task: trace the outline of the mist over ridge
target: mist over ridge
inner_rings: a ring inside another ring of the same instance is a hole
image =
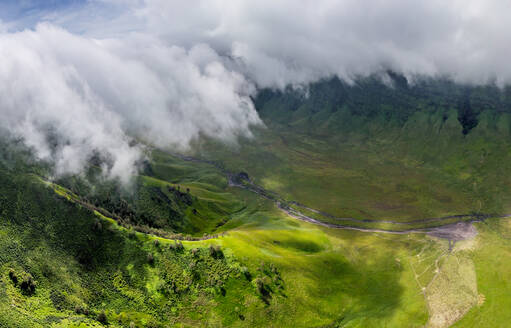
[[[385,82],[389,70],[404,76],[410,84],[419,77],[448,78],[458,83],[507,85],[511,79],[511,67],[505,63],[511,48],[506,31],[510,28],[509,5],[498,1],[413,2],[398,0],[388,2],[318,1],[291,2],[257,1],[230,2],[226,1],[90,0],[45,7],[41,1],[27,1],[29,11],[10,14],[7,6],[0,25],[0,110],[4,118],[0,126],[35,149],[38,158],[55,161],[57,173],[78,173],[93,154],[98,152],[111,159],[112,165],[106,169],[108,175],[126,180],[134,171],[134,163],[143,156],[142,150],[131,143],[132,138],[139,138],[157,146],[185,150],[191,141],[202,135],[232,141],[239,135],[250,136],[250,126],[262,124],[251,100],[261,88],[284,89],[289,86],[306,89],[310,83],[336,76],[348,84],[365,77],[377,75]]]

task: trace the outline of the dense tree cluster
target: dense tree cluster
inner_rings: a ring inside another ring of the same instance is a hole
[[[14,269],[10,269],[8,275],[11,281],[14,285],[15,286],[20,288],[21,292],[25,294],[26,295],[31,295],[35,293],[36,289],[36,285],[37,285],[33,277],[30,273],[24,272],[20,273],[22,274],[17,273]]]
[[[219,259],[224,257],[223,251],[222,251],[220,246],[218,245],[210,245],[209,248],[209,252],[210,256],[216,259]]]

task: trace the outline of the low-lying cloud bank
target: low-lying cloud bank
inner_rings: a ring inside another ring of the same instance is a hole
[[[98,152],[111,160],[106,174],[126,180],[134,171],[134,163],[143,156],[140,148],[131,144],[132,138],[140,138],[158,146],[185,149],[194,138],[204,135],[231,141],[238,135],[250,135],[250,126],[261,124],[250,98],[258,88],[284,88],[289,85],[304,86],[319,79],[337,76],[348,82],[360,77],[392,70],[413,80],[415,76],[449,77],[461,83],[495,83],[501,86],[511,83],[511,66],[507,63],[511,47],[508,32],[511,28],[511,3],[500,1],[455,0],[447,2],[438,0],[428,1],[391,0],[385,1],[327,0],[247,0],[243,1],[209,0],[184,1],[174,0],[85,0],[64,8],[36,11],[38,0],[29,0],[30,15],[0,23],[0,110],[3,118],[0,125],[35,149],[38,157],[54,161],[57,173],[76,173],[81,171],[89,158]]]
[[[336,75],[347,81],[387,70],[392,70],[413,79],[416,75],[449,77],[461,83],[485,84],[491,82],[502,86],[511,82],[511,66],[507,64],[511,48],[509,32],[511,28],[511,2],[496,0],[454,0],[450,1],[434,0],[397,0],[375,1],[343,0],[244,0],[240,1],[218,0],[199,0],[191,1],[169,0],[141,0],[129,2],[133,5],[119,16],[125,21],[134,21],[142,29],[171,43],[189,47],[200,42],[207,43],[218,52],[232,56],[240,65],[240,70],[261,87],[272,87],[281,88],[291,84],[306,84],[322,78]],[[101,0],[102,3],[116,4],[120,0]]]
[[[260,122],[249,96],[254,90],[241,74],[226,68],[221,57],[207,45],[199,44],[187,50],[180,47],[166,45],[148,35],[137,35],[129,38],[97,40],[71,34],[60,28],[44,24],[34,30],[0,34],[0,105],[2,116],[0,126],[23,139],[27,145],[34,148],[38,158],[55,161],[57,173],[79,173],[89,158],[98,152],[112,161],[107,174],[127,180],[133,172],[135,163],[142,155],[140,147],[130,145],[131,138],[139,138],[161,147],[186,148],[190,141],[202,134],[224,140],[232,140],[237,135],[250,135],[249,127]]]

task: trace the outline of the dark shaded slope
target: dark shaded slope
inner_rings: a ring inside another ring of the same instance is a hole
[[[289,125],[298,125],[304,121],[317,125],[324,123],[334,113],[342,111],[347,115],[357,117],[366,123],[378,118],[385,122],[391,122],[398,126],[403,126],[415,112],[442,112],[445,121],[448,110],[455,109],[458,113],[458,119],[462,127],[462,133],[466,134],[478,124],[479,115],[483,111],[502,112],[511,113],[511,88],[502,90],[495,86],[484,86],[478,87],[459,85],[447,80],[438,80],[424,79],[416,81],[409,85],[403,77],[395,74],[390,74],[391,81],[384,84],[376,77],[359,80],[354,84],[350,85],[335,78],[313,84],[308,88],[306,93],[300,90],[287,89],[286,91],[262,90],[255,99],[256,107],[263,118],[270,122],[276,122]],[[328,131],[321,131],[330,133],[335,131],[336,126],[332,126]],[[350,127],[341,126],[345,129]]]

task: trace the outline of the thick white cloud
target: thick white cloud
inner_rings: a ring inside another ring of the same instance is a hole
[[[511,2],[495,0],[455,0],[451,1],[431,0],[396,0],[374,1],[342,0],[250,0],[238,1],[216,0],[181,1],[175,0],[145,0],[130,14],[145,21],[146,30],[164,37],[170,42],[191,46],[196,42],[206,42],[219,51],[231,54],[241,60],[244,66],[244,73],[254,79],[259,86],[281,87],[287,84],[306,83],[325,77],[336,75],[348,80],[388,69],[408,75],[448,76],[460,82],[477,83],[496,82],[501,85],[511,83],[511,68],[507,63],[511,48],[509,33],[511,29]]]
[[[260,122],[249,97],[253,90],[241,74],[226,69],[221,58],[208,45],[200,44],[188,49],[166,45],[147,35],[134,35],[128,38],[98,40],[74,35],[54,26],[44,24],[31,31],[0,33],[0,109],[3,118],[0,126],[23,138],[27,144],[37,150],[38,157],[56,161],[57,173],[77,173],[81,170],[89,157],[98,151],[113,161],[108,174],[126,180],[133,171],[135,161],[142,155],[139,148],[129,146],[131,137],[139,138],[161,147],[174,147],[182,149],[201,134],[230,141],[238,134],[250,135],[249,126]],[[59,143],[56,154],[52,149],[49,135],[56,136]]]

